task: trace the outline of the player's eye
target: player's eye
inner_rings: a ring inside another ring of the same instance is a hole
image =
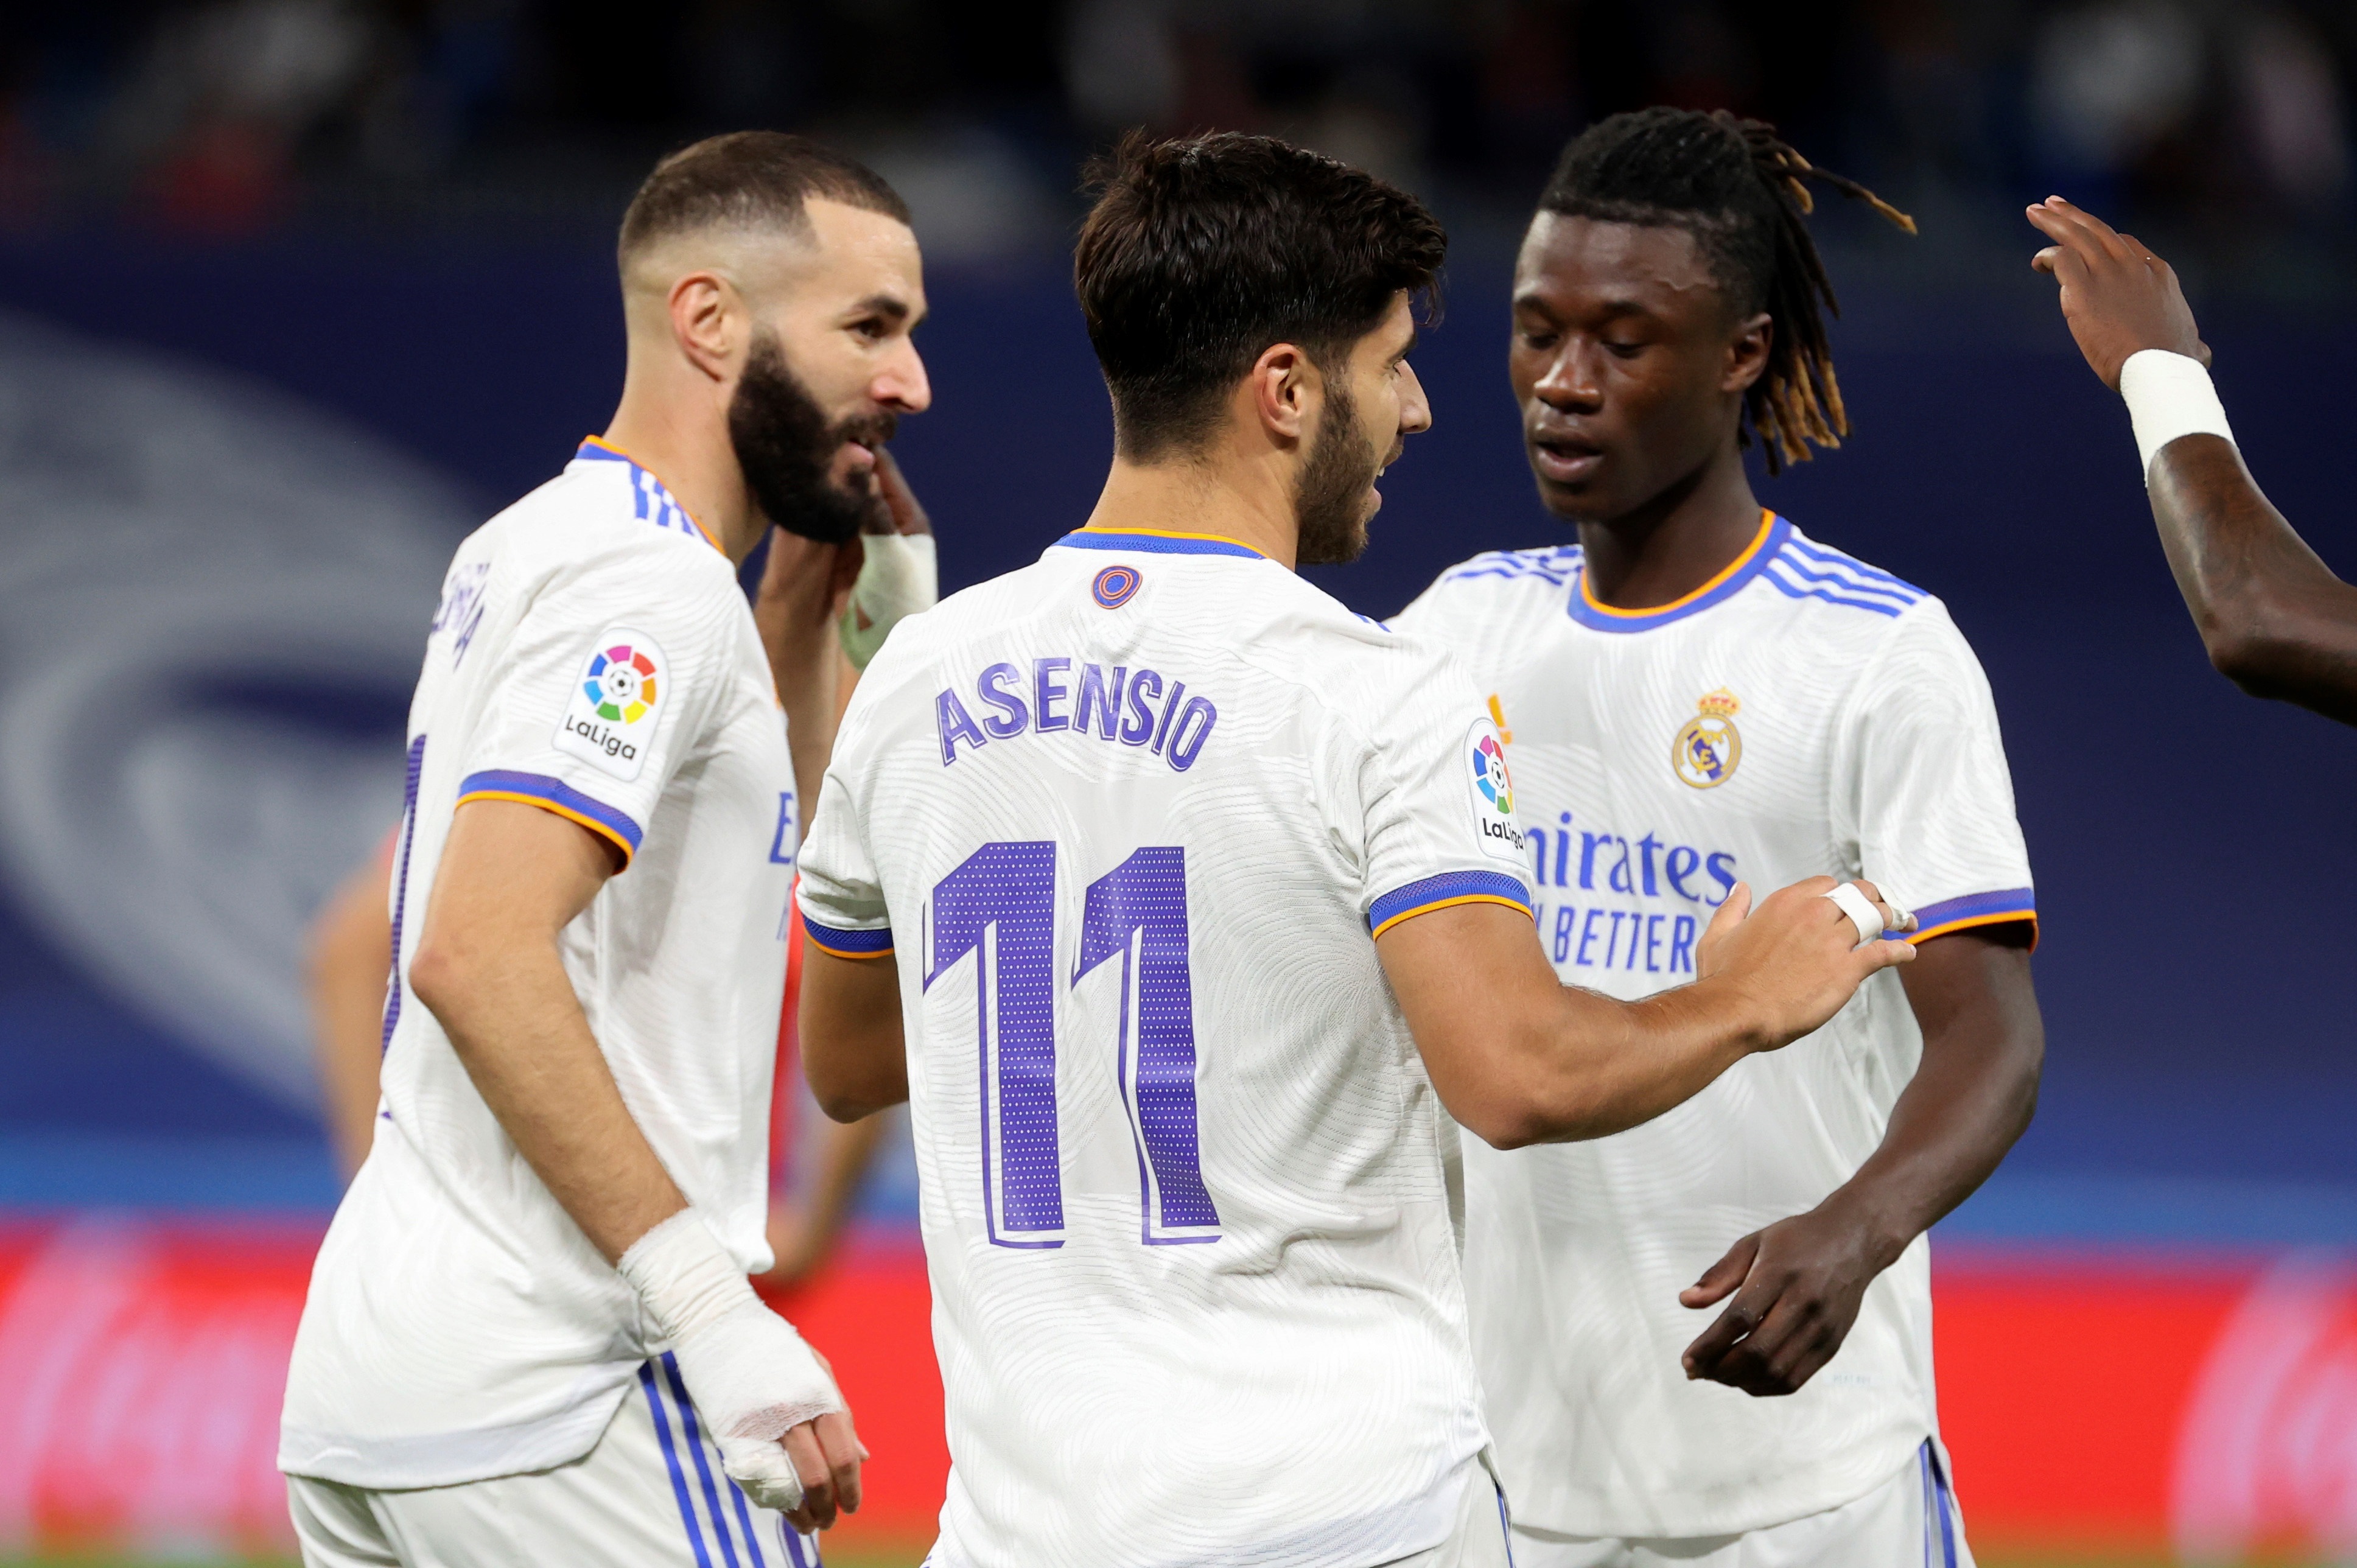
[[[1519,340],[1524,348],[1535,350],[1542,350],[1551,347],[1557,341],[1557,335],[1551,331],[1541,329],[1524,329],[1518,334]]]

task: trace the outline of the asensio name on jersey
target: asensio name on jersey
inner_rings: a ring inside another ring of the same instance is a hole
[[[1493,727],[1460,671],[1426,640],[1372,624],[1249,547],[1210,537],[1082,531],[1028,567],[955,596],[899,630],[864,677],[845,720],[803,857],[801,906],[813,941],[842,956],[897,951],[923,1223],[952,1461],[936,1568],[1244,1562],[1336,1568],[1390,1562],[1441,1542],[1474,1486],[1495,1514],[1458,1267],[1458,1142],[1379,966],[1371,931],[1453,901],[1528,906],[1510,781]]]
[[[1694,936],[1738,878],[1768,887],[1814,873],[1867,876],[1920,918],[1916,941],[1976,925],[2035,918],[2030,876],[1989,687],[1940,601],[1765,514],[1751,545],[1717,578],[1674,604],[1639,612],[1604,607],[1587,589],[1577,546],[1481,555],[1447,573],[1394,623],[1448,648],[1502,714],[1543,943],[1564,982],[1632,999],[1694,979]],[[1874,976],[1828,1025],[1779,1052],[1749,1058],[1690,1101],[1645,1125],[1597,1141],[1501,1153],[1469,1142],[1467,1274],[1489,1408],[1516,1523],[1568,1534],[1688,1538],[1758,1530],[1850,1502],[1900,1472],[1936,1433],[1927,1241],[1921,1238],[1867,1289],[1858,1321],[1835,1359],[1795,1395],[1764,1400],[1680,1373],[1680,1353],[1711,1316],[1679,1305],[1678,1295],[1738,1237],[1816,1205],[1872,1154],[1921,1055],[1921,1036],[1898,975]]]
[[[408,965],[456,810],[470,799],[522,800],[581,823],[629,861],[565,929],[561,956],[617,1086],[664,1167],[748,1273],[766,1267],[767,1126],[796,830],[791,759],[770,671],[731,564],[650,470],[594,439],[562,474],[495,517],[461,544],[450,567],[409,719],[408,799],[393,857],[394,984],[388,1004],[379,1131],[320,1250],[294,1352],[278,1459],[289,1473],[375,1489],[436,1487],[544,1469],[588,1453],[625,1397],[668,1398],[644,1373],[655,1332],[633,1291],[557,1203],[501,1129],[435,1016],[408,987]],[[716,1504],[689,1531],[731,1530]]]

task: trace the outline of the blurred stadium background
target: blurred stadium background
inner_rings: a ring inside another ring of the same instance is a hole
[[[1997,693],[2040,886],[2050,1063],[2039,1122],[1992,1184],[1941,1229],[1936,1266],[1943,1416],[1983,1563],[2357,1562],[2357,1070],[2343,890],[2357,882],[2350,731],[2239,696],[2207,669],[2151,539],[2123,413],[2071,349],[2018,209],[2051,189],[2124,221],[2186,274],[2254,469],[2330,560],[2357,562],[2341,377],[2357,359],[2357,229],[2350,102],[2357,79],[2357,6],[2272,0],[1803,0],[1770,7],[1688,0],[1295,0],[1295,4],[388,0],[24,3],[0,8],[0,1556],[177,1559],[283,1553],[288,1540],[271,1456],[285,1349],[337,1180],[318,1124],[301,1001],[304,923],[398,811],[401,717],[443,560],[464,531],[552,472],[611,409],[622,358],[609,242],[621,205],[655,155],[704,132],[759,124],[818,131],[868,156],[914,207],[936,312],[920,335],[939,398],[898,446],[939,527],[946,586],[1023,562],[1086,511],[1110,442],[1103,396],[1065,283],[1078,161],[1122,125],[1268,129],[1365,164],[1427,195],[1457,235],[1448,320],[1418,356],[1439,422],[1394,475],[1370,558],[1326,585],[1378,616],[1474,550],[1547,541],[1521,459],[1500,357],[1512,243],[1556,146],[1592,116],[1652,102],[1742,109],[1919,216],[1911,242],[1835,207],[1820,219],[1846,312],[1835,339],[1857,437],[1762,491],[1814,533],[1939,592],[1981,652]],[[915,1561],[946,1469],[905,1145],[871,1177],[850,1251],[788,1307],[836,1360],[877,1460],[836,1560]]]

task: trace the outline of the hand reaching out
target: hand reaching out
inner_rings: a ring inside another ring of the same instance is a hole
[[[1747,1012],[1774,1049],[1815,1029],[1844,1006],[1867,977],[1878,970],[1910,961],[1917,956],[1910,943],[1892,937],[1861,943],[1857,924],[1830,897],[1836,879],[1820,875],[1781,888],[1753,906],[1749,885],[1738,882],[1706,928],[1696,948],[1697,977],[1738,984],[1750,1001]],[[1912,930],[1913,917],[1899,915],[1870,881],[1854,885],[1884,917],[1886,929]]]
[[[2193,358],[2207,368],[2212,356],[2202,341],[2177,277],[2170,266],[2132,236],[2122,234],[2058,196],[2028,208],[2029,220],[2056,242],[2037,252],[2031,265],[2057,279],[2066,322],[2093,371],[2113,390],[2119,390],[2121,368],[2129,356],[2143,349],[2163,349]]]

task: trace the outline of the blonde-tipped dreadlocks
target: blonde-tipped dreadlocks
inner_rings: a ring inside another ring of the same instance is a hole
[[[1567,146],[1540,202],[1541,210],[1613,222],[1677,225],[1687,229],[1741,316],[1765,309],[1775,323],[1768,366],[1745,396],[1746,421],[1760,434],[1769,473],[1810,457],[1809,445],[1835,447],[1849,432],[1819,304],[1838,317],[1837,300],[1803,219],[1814,209],[1807,180],[1822,180],[1850,199],[1863,200],[1903,231],[1915,233],[1915,221],[1854,181],[1816,167],[1777,136],[1772,125],[1727,113],[1652,108],[1610,117],[1589,128]]]

